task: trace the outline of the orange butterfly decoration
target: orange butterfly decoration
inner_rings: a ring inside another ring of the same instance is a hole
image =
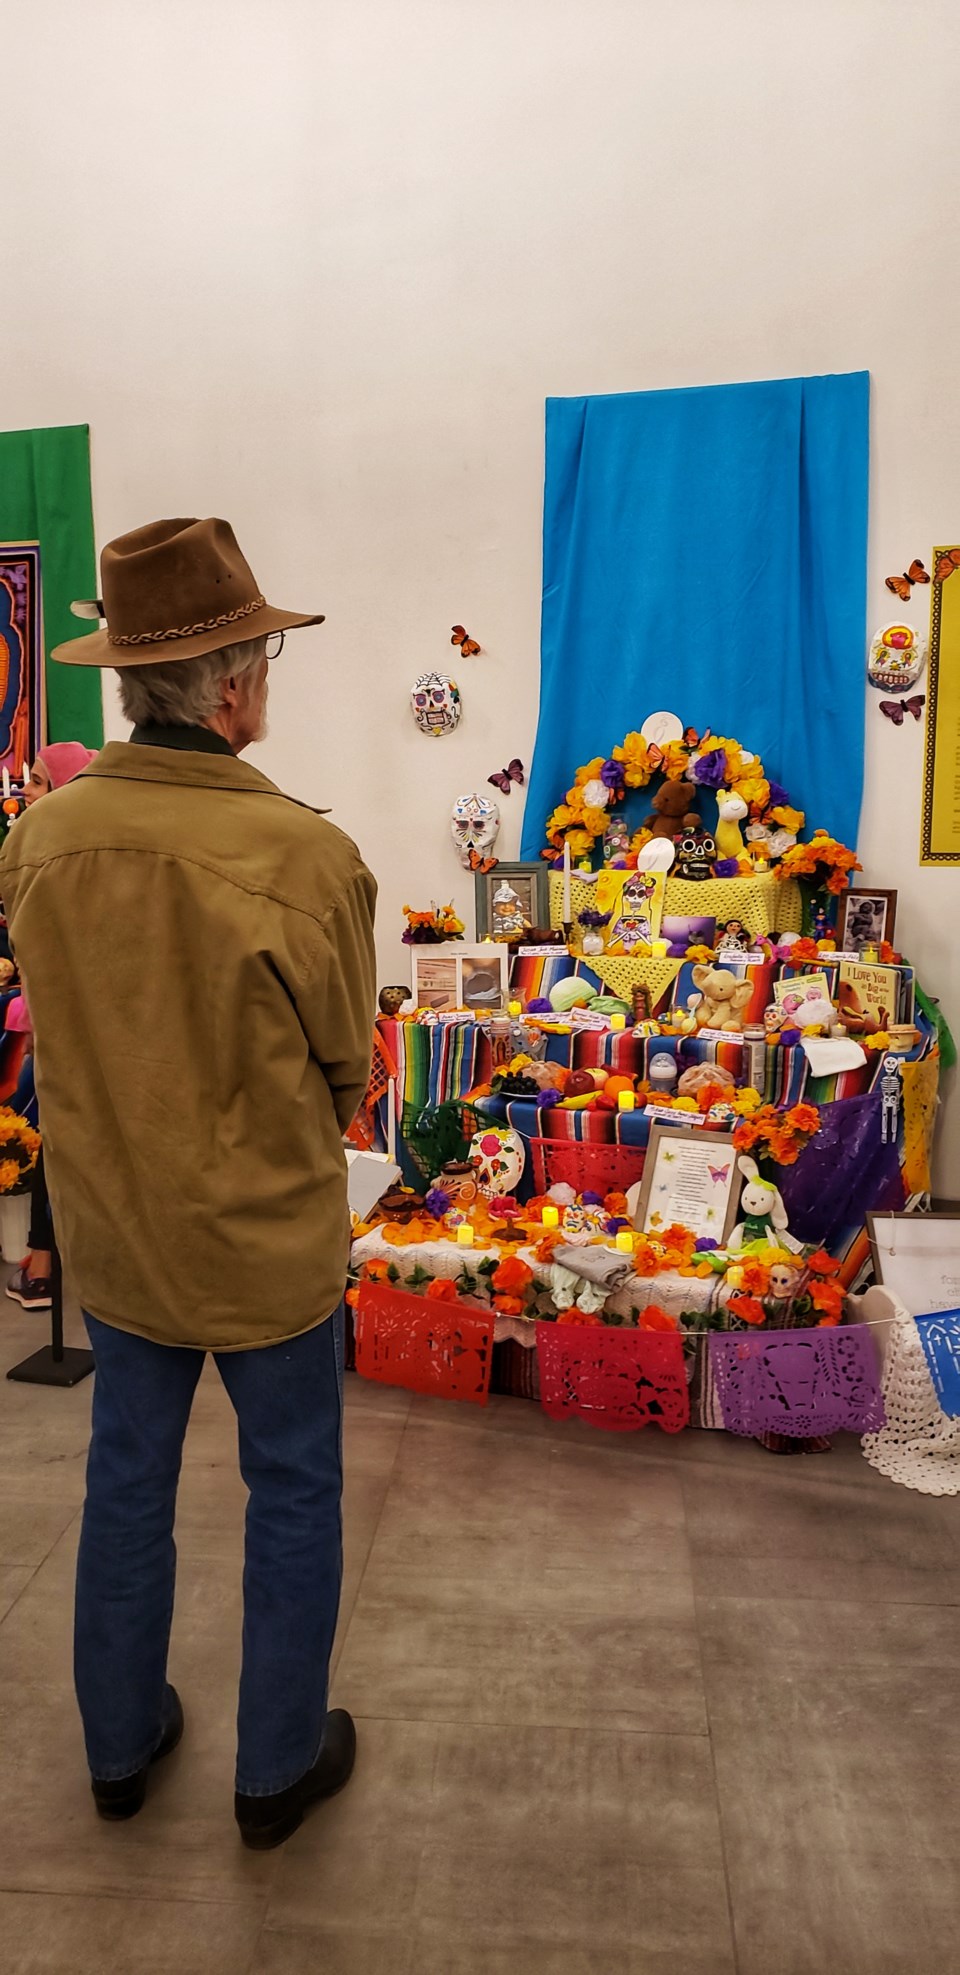
[[[496,857],[483,857],[475,848],[471,848],[469,854],[469,865],[471,870],[485,875],[495,868],[498,862]]]
[[[480,644],[467,634],[464,626],[455,624],[452,628],[451,644],[459,647],[463,656],[474,656],[479,654],[481,650]]]
[[[949,578],[960,565],[960,548],[952,548],[943,552],[936,561],[933,580],[938,583],[942,583]]]
[[[928,584],[932,581],[921,560],[916,559],[911,562],[909,569],[900,576],[890,576],[885,579],[885,586],[905,603],[909,600],[912,586]]]

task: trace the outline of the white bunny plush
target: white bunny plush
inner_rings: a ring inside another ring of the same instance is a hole
[[[742,1154],[738,1159],[738,1169],[745,1175],[746,1183],[741,1194],[740,1207],[744,1218],[737,1223],[727,1243],[728,1252],[737,1253],[752,1242],[763,1242],[768,1245],[784,1247],[795,1253],[800,1251],[802,1244],[789,1234],[787,1212],[778,1189],[772,1183],[761,1177],[755,1160]]]

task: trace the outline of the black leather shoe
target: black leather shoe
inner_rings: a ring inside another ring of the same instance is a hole
[[[172,1752],[180,1742],[184,1729],[183,1708],[175,1688],[168,1684],[165,1703],[167,1722],[150,1762],[132,1775],[121,1779],[91,1779],[96,1808],[101,1817],[110,1821],[123,1821],[133,1817],[142,1809],[145,1800],[149,1770],[152,1764]]]
[[[264,1797],[235,1793],[235,1814],[243,1843],[252,1849],[267,1850],[280,1845],[298,1829],[307,1810],[313,1803],[338,1793],[350,1779],[356,1759],[356,1730],[351,1716],[346,1710],[333,1710],[327,1714],[324,1742],[319,1759],[307,1773],[284,1791]]]

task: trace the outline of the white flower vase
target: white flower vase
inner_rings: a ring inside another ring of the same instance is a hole
[[[28,1192],[0,1195],[0,1246],[4,1262],[18,1265],[27,1253],[30,1218],[30,1197]]]

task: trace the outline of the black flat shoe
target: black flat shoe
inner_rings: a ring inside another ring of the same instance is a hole
[[[181,1740],[184,1729],[183,1708],[175,1688],[168,1684],[166,1699],[168,1721],[149,1763],[130,1776],[120,1779],[90,1779],[96,1807],[100,1817],[110,1821],[124,1821],[138,1814],[144,1804],[150,1767],[175,1749]]]
[[[346,1710],[333,1710],[327,1714],[324,1743],[318,1760],[304,1776],[284,1791],[266,1796],[235,1794],[235,1814],[243,1843],[252,1849],[267,1850],[280,1845],[298,1829],[308,1808],[317,1801],[334,1795],[346,1785],[353,1771],[356,1755],[356,1733],[353,1719]]]

